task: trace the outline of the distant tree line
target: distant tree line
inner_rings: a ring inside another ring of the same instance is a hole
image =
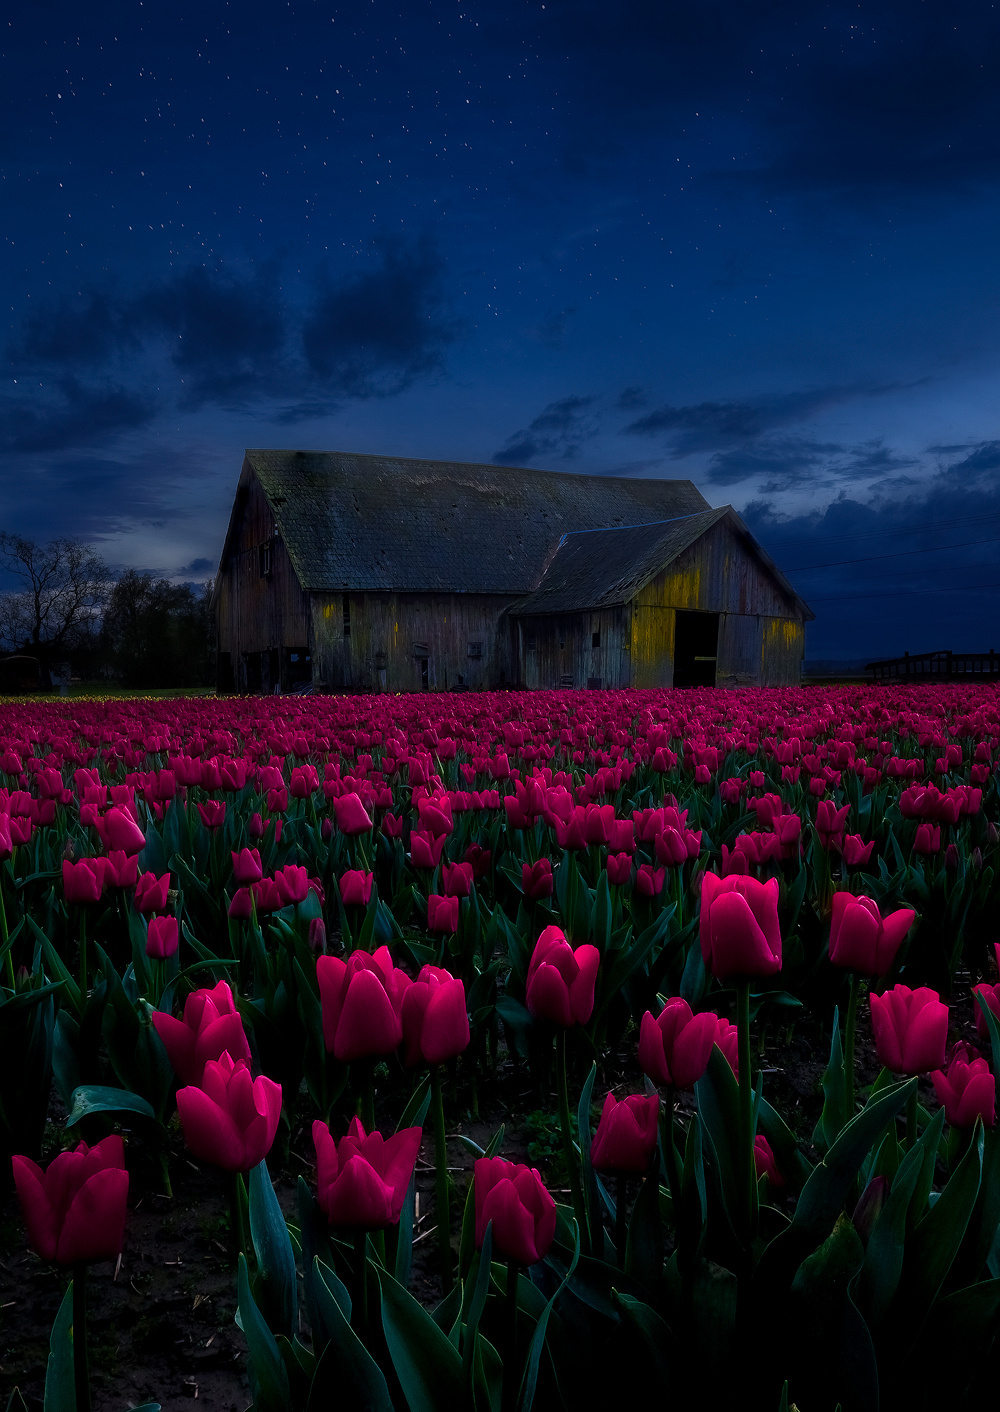
[[[96,552],[74,540],[61,537],[42,544],[18,535],[0,532],[0,566],[17,586],[0,595],[0,654],[20,654],[37,659],[44,679],[68,669],[85,680],[105,680],[136,688],[208,686],[214,681],[214,622],[210,607],[212,585],[179,584],[133,568],[114,575]]]

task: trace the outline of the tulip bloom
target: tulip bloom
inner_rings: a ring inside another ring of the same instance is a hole
[[[527,1266],[545,1258],[554,1238],[556,1225],[556,1204],[535,1169],[499,1158],[479,1158],[474,1165],[476,1247],[481,1249],[488,1223],[492,1221],[492,1238],[494,1257]]]
[[[140,876],[136,884],[133,901],[136,910],[143,914],[167,910],[167,895],[170,884],[170,872],[158,878],[151,872],[146,872]]]
[[[901,909],[882,919],[876,901],[865,896],[855,897],[846,892],[838,892],[833,895],[829,952],[830,960],[836,966],[869,977],[882,977],[889,971],[900,946],[915,918],[913,909]]]
[[[247,886],[260,881],[263,875],[261,859],[258,849],[243,848],[239,853],[231,852],[234,879],[239,886]]]
[[[29,1157],[18,1155],[12,1157],[13,1174],[27,1229],[29,1243],[44,1260],[64,1268],[115,1258],[121,1253],[125,1223],[129,1176],[125,1167],[122,1137],[113,1134],[92,1147],[81,1141],[74,1150],[60,1153],[44,1171]]]
[[[197,808],[203,825],[211,830],[221,827],[224,822],[226,813],[226,805],[225,801],[210,800],[204,803],[198,803]]]
[[[470,895],[474,877],[472,864],[468,862],[449,863],[445,862],[442,868],[445,896],[457,899]]]
[[[738,1028],[726,1019],[720,1017],[717,1022],[717,1031],[715,1037],[715,1043],[720,1049],[730,1066],[736,1078],[739,1079],[738,1044]]]
[[[1000,984],[994,986],[986,983],[981,983],[973,988],[973,996],[981,994],[989,1009],[999,1021],[1000,1019]],[[987,1040],[991,1037],[986,1017],[982,1012],[978,1003],[974,998],[973,1002],[977,1032],[982,1040]]]
[[[337,827],[343,833],[349,836],[356,836],[369,832],[374,826],[358,794],[351,792],[334,799],[334,810]]]
[[[719,1021],[714,1012],[706,1011],[694,1016],[689,1005],[681,996],[669,999],[657,1018],[648,1010],[642,1017],[637,1059],[643,1071],[654,1083],[681,1089],[691,1089],[705,1071],[713,1046],[717,1041]]]
[[[327,1126],[320,1120],[313,1121],[312,1133],[317,1159],[317,1200],[330,1225],[335,1227],[376,1230],[398,1223],[422,1138],[422,1128],[407,1128],[385,1140],[379,1132],[367,1133],[356,1116],[338,1145]]]
[[[344,873],[340,879],[340,888],[341,898],[345,906],[363,906],[367,907],[371,899],[373,883],[373,873],[360,870],[349,870]]]
[[[688,848],[683,834],[671,827],[667,827],[657,836],[654,847],[657,861],[666,866],[673,867],[682,866],[688,859]]]
[[[172,916],[151,917],[148,925],[146,947],[146,956],[163,961],[176,953],[179,943],[177,918]]]
[[[777,879],[773,878],[764,883],[748,876],[731,875],[723,879],[708,871],[702,880],[700,923],[700,940],[703,957],[707,966],[717,978],[724,979],[730,976],[769,976],[780,970],[782,945],[777,908],[779,889]]]
[[[249,1064],[251,1057],[241,1017],[236,1009],[231,989],[226,981],[219,981],[213,989],[204,988],[193,992],[186,999],[182,1021],[160,1010],[152,1013],[152,1023],[182,1084],[200,1084],[206,1064],[227,1052],[235,1059]]]
[[[451,934],[457,932],[459,916],[459,896],[443,896],[431,894],[427,901],[427,926],[429,931]]]
[[[923,987],[913,990],[900,984],[880,995],[870,994],[872,1028],[879,1060],[888,1070],[911,1076],[943,1068],[948,1028],[948,1008],[933,989]]]
[[[754,1140],[754,1162],[757,1179],[766,1176],[771,1186],[778,1187],[786,1185],[785,1181],[777,1167],[775,1156],[766,1137],[758,1133]]]
[[[388,946],[381,946],[373,955],[357,949],[344,961],[338,957],[322,956],[317,959],[317,978],[321,998],[325,1046],[342,1063],[364,1057],[384,1056],[393,1052],[402,1040],[401,1008],[405,992],[412,983],[403,971],[393,966]]]
[[[411,861],[414,867],[435,868],[440,861],[446,840],[446,835],[433,836],[414,829],[411,833]]]
[[[104,859],[83,859],[76,863],[64,860],[62,866],[64,896],[67,903],[89,904],[99,901],[103,891],[104,881]]]
[[[595,983],[601,957],[597,947],[585,943],[574,950],[559,927],[552,925],[544,929],[537,941],[528,968],[526,990],[526,1006],[533,1016],[568,1029],[575,1024],[586,1024],[593,1012]]]
[[[619,1103],[610,1091],[606,1097],[598,1127],[591,1147],[591,1161],[594,1169],[605,1173],[644,1174],[648,1169],[656,1146],[659,1110],[659,1095],[630,1095]]]
[[[470,1042],[470,1032],[464,984],[445,969],[427,964],[422,968],[416,979],[406,990],[403,996],[401,1011],[405,1065],[410,1068],[424,1063],[432,1066],[447,1061],[465,1050]]]
[[[961,1042],[956,1045],[947,1071],[935,1070],[931,1075],[939,1101],[943,1104],[947,1120],[955,1128],[972,1128],[978,1117],[982,1117],[985,1126],[993,1127],[996,1121],[995,1104],[995,1078],[986,1059],[980,1056],[974,1056],[968,1045]]]
[[[235,1063],[226,1051],[218,1060],[210,1060],[205,1066],[200,1086],[191,1086],[180,1089],[177,1094],[177,1107],[187,1146],[200,1159],[230,1172],[248,1172],[266,1157],[273,1143],[281,1113],[282,1087],[264,1075],[253,1081],[248,1065],[242,1061]]]
[[[928,856],[935,854],[940,851],[940,826],[924,822],[918,825],[912,851],[918,854]]]
[[[551,862],[548,858],[544,858],[533,864],[527,863],[522,864],[522,886],[524,894],[530,901],[536,901],[552,895],[554,888],[554,880]]]
[[[236,890],[228,909],[228,918],[237,921],[250,920],[253,914],[253,895],[249,887],[241,887]]]
[[[609,884],[619,886],[627,884],[630,880],[632,862],[631,855],[627,852],[623,852],[616,855],[609,855],[606,866]]]
[[[636,893],[640,896],[651,898],[662,893],[665,876],[665,868],[655,868],[649,864],[641,864],[637,870],[635,886]]]
[[[831,801],[821,800],[817,807],[816,829],[821,845],[826,849],[830,849],[833,845],[838,844],[845,830],[850,811],[850,805],[845,805],[838,810]]]
[[[119,808],[112,808],[102,817],[98,817],[94,825],[107,851],[120,849],[130,856],[138,854],[145,846],[145,836],[129,813]]]
[[[849,866],[861,866],[868,863],[874,846],[874,840],[864,843],[860,835],[849,835],[844,837],[839,845],[845,862]]]

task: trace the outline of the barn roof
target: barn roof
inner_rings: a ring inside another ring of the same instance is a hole
[[[533,616],[604,608],[626,603],[644,586],[715,525],[725,520],[789,600],[794,611],[809,620],[815,617],[731,507],[727,506],[650,523],[604,529],[572,531],[563,536],[537,588],[508,609],[514,616]]]
[[[406,591],[523,594],[535,587],[561,539],[573,530],[644,525],[709,509],[708,503],[690,481],[604,477],[530,469],[335,452],[248,449],[243,471],[255,473],[274,513],[276,524],[302,588],[307,591]]]

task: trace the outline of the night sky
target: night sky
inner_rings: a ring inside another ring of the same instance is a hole
[[[692,479],[713,505],[734,504],[815,611],[806,656],[839,660],[939,648],[1000,648],[1000,420],[997,403],[1000,279],[1000,11],[985,3],[894,3],[455,2],[364,0],[351,4],[107,0],[18,6],[3,39],[3,277],[9,309],[0,415],[0,526],[43,539],[56,532],[90,540],[108,561],[199,582],[214,574],[245,446],[341,449],[561,470]]]

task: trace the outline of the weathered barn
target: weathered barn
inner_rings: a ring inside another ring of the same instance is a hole
[[[215,587],[221,690],[270,691],[308,681],[325,690],[431,690],[515,685],[541,687],[797,684],[806,622],[813,616],[731,508],[712,509],[690,481],[619,478],[342,453],[253,450],[246,452]]]

